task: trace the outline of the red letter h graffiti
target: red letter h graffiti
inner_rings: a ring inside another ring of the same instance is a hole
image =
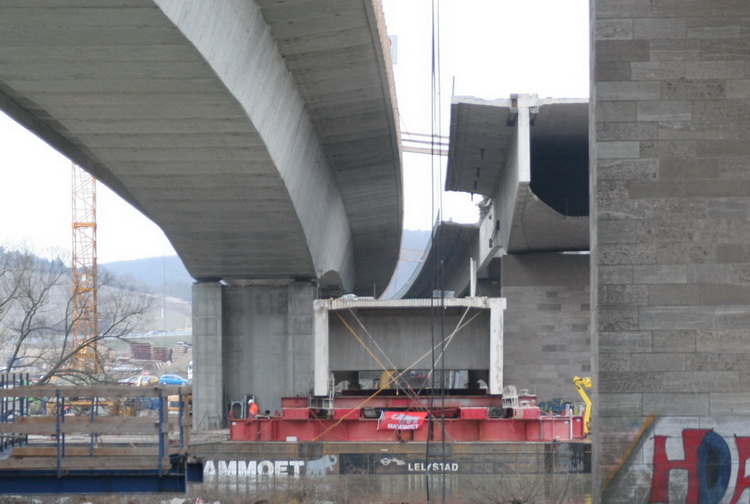
[[[670,471],[674,469],[687,470],[688,485],[685,503],[697,503],[699,495],[698,460],[698,448],[709,429],[685,429],[682,433],[684,460],[669,460],[666,451],[666,444],[667,436],[658,435],[654,437],[653,475],[649,502],[668,504],[669,500],[669,479]]]

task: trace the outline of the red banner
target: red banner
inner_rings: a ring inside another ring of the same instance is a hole
[[[427,412],[412,412],[390,411],[383,411],[378,421],[378,430],[415,430],[420,429],[427,415]]]

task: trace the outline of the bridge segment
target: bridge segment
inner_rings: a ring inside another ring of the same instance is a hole
[[[580,402],[571,381],[574,376],[588,376],[591,372],[589,324],[589,224],[588,100],[568,98],[540,98],[530,94],[517,94],[505,99],[485,100],[472,97],[454,97],[451,110],[450,151],[445,188],[482,195],[480,223],[476,224],[439,223],[434,230],[428,252],[405,287],[398,295],[408,298],[430,297],[438,284],[447,296],[486,296],[507,298],[508,308],[504,315],[503,355],[503,383],[533,389],[541,402],[560,398],[575,404]]]
[[[59,5],[36,0],[0,3],[0,108],[97,177],[162,228],[194,278],[203,281],[273,278],[321,279],[325,286],[371,294],[384,290],[397,260],[402,218],[400,159],[394,97],[380,5],[369,1],[292,2],[132,0],[117,3],[74,1]]]
[[[117,2],[74,0],[60,4],[42,0],[0,1],[0,108],[99,179],[161,227],[194,278],[195,424],[214,417],[221,424],[226,399],[256,393],[263,407],[273,410],[279,397],[306,391],[311,381],[312,300],[335,291],[377,296],[384,290],[397,263],[402,224],[402,183],[394,88],[381,5],[378,0],[296,0],[289,2],[233,0],[125,0]]]

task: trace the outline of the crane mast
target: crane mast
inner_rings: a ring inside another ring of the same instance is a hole
[[[96,182],[94,178],[74,163],[72,167],[73,195],[72,201],[73,215],[72,229],[73,233],[72,248],[72,322],[71,331],[74,348],[79,349],[71,361],[71,369],[90,374],[100,374],[102,370],[97,351],[98,322],[97,303],[96,201]]]

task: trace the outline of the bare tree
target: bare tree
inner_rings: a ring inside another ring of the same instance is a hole
[[[99,334],[86,341],[75,341],[71,331],[73,322],[83,314],[72,311],[73,302],[71,294],[67,303],[66,320],[63,333],[59,337],[59,343],[44,355],[46,373],[38,379],[42,383],[54,376],[66,376],[72,382],[87,382],[107,380],[109,378],[106,374],[92,373],[92,367],[78,368],[70,365],[72,357],[87,347],[97,348],[97,361],[104,364],[109,358],[103,353],[106,349],[101,343],[114,340],[123,339],[139,328],[153,304],[153,297],[136,291],[113,276],[100,271],[98,275],[98,302]]]
[[[32,367],[42,372],[39,382],[44,383],[55,377],[65,377],[69,382],[80,383],[107,380],[100,366],[84,367],[73,365],[75,356],[85,349],[95,348],[98,352],[93,357],[98,362],[105,362],[104,343],[109,340],[122,339],[137,329],[152,305],[152,296],[137,292],[114,277],[102,272],[98,273],[98,333],[84,340],[76,340],[72,332],[73,323],[84,315],[80,310],[77,314],[73,307],[82,304],[74,302],[69,269],[61,259],[44,260],[28,252],[11,252],[0,249],[0,352],[8,356],[4,369]]]
[[[54,312],[53,301],[60,285],[64,281],[66,266],[59,260],[48,261],[41,259],[26,249],[19,251],[9,251],[3,250],[0,254],[0,306],[2,310],[0,317],[0,344],[6,355],[6,372],[15,367],[27,367],[33,365],[34,354],[27,351],[34,342],[35,338],[47,333],[56,331],[54,320],[59,317]],[[23,360],[28,361],[19,364]]]

